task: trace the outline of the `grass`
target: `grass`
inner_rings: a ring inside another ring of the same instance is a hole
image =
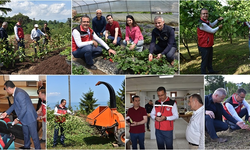
[[[233,44],[230,44],[229,41],[223,41],[219,39],[216,39],[214,43],[213,60],[213,69],[220,72],[218,73],[221,74],[249,74],[250,72],[250,60],[248,60],[249,55],[248,40],[249,39],[241,39],[237,38],[239,39],[233,39]],[[183,74],[200,74],[200,71],[201,57],[198,50],[197,45],[196,43],[189,43],[190,54],[194,57],[191,59],[186,49],[181,43],[180,47],[180,52],[186,59],[187,60],[182,60],[180,64],[180,73]]]

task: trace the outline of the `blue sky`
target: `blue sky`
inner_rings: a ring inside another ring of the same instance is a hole
[[[7,4],[3,6],[6,7],[10,8],[13,10],[10,12],[8,12],[7,16],[13,16],[19,13],[19,12],[25,15],[29,16],[30,20],[31,19],[35,18],[37,20],[41,19],[42,20],[55,20],[64,22],[67,21],[67,18],[71,18],[71,0],[11,0],[11,2],[9,3],[5,3]]]
[[[80,102],[80,98],[82,98],[82,93],[85,93],[89,91],[89,87],[93,92],[94,90],[94,98],[98,99],[97,104],[99,104],[106,105],[109,100],[109,94],[108,90],[105,85],[102,84],[98,86],[94,85],[99,81],[103,81],[108,83],[113,87],[115,92],[122,88],[121,87],[122,82],[125,78],[125,76],[114,75],[96,76],[98,75],[86,76],[81,76],[77,75],[79,76],[70,76],[71,88],[71,99],[72,103],[76,103]],[[47,96],[48,106],[49,104],[51,108],[55,106],[50,105],[58,102],[62,99],[66,99],[67,101],[66,107],[68,104],[69,94],[68,89],[68,76],[56,76],[48,75],[47,78]]]

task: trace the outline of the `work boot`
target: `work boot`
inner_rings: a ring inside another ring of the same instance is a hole
[[[225,138],[218,138],[214,139],[211,139],[212,142],[217,142],[222,143],[227,142],[227,139]]]
[[[97,67],[94,65],[88,65],[86,66],[88,69],[97,70]]]

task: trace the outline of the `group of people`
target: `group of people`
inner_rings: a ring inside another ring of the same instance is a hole
[[[38,27],[38,24],[36,24],[34,25],[34,29],[32,29],[30,37],[34,44],[35,55],[37,53],[36,46],[39,46],[39,41],[41,37],[42,36],[46,36],[43,41],[43,44],[46,45],[48,44],[48,40],[50,39],[50,30],[48,26],[47,28],[47,23],[45,23],[41,31]],[[24,39],[24,33],[22,25],[23,24],[23,20],[20,18],[19,18],[17,23],[15,24],[14,29],[15,38],[17,42],[18,51],[21,46],[23,49],[23,53],[25,56],[25,52],[24,50],[25,46]],[[6,46],[6,50],[10,50],[8,42],[8,34],[6,29],[8,28],[8,22],[4,22],[1,24],[0,33],[0,39],[2,39],[2,41]],[[23,54],[20,51],[19,55]],[[42,51],[40,48],[40,52]]]
[[[211,138],[211,141],[218,142],[222,143],[227,141],[227,139],[218,137],[217,133],[216,132],[228,130],[231,132],[238,129],[246,129],[250,130],[250,127],[243,121],[250,121],[250,106],[245,99],[246,94],[246,90],[242,89],[244,88],[239,88],[233,95],[229,97],[224,101],[225,98],[227,94],[226,90],[223,88],[218,88],[218,89],[214,91],[214,93],[206,96],[205,99],[205,121],[206,135]],[[220,103],[223,102],[223,104]],[[244,119],[241,118],[244,117]]]
[[[97,69],[92,59],[102,54],[102,48],[104,48],[111,54],[116,54],[116,51],[110,48],[106,43],[109,38],[115,46],[121,44],[122,35],[119,23],[113,19],[113,15],[107,15],[106,18],[102,15],[102,10],[97,8],[96,12],[96,16],[92,20],[92,30],[90,27],[90,17],[86,15],[82,16],[80,25],[73,29],[72,34],[72,53],[75,58],[81,58],[85,61],[87,68],[92,69]],[[175,35],[174,30],[172,27],[165,25],[164,20],[161,16],[155,16],[154,21],[155,27],[152,32],[152,38],[149,50],[150,54],[148,56],[149,61],[152,61],[153,57],[153,54],[156,54],[158,59],[165,55],[169,63],[173,66],[174,60],[174,55],[176,51],[177,47],[175,39]],[[125,45],[131,44],[130,46],[130,50],[134,50],[141,51],[143,50],[144,39],[141,31],[139,26],[132,15],[126,15],[126,31],[125,38],[122,43]],[[100,38],[105,36],[105,42]],[[98,42],[102,46],[102,47],[98,46]]]
[[[214,28],[213,28],[216,24],[223,20],[223,17],[220,17],[216,20],[213,23],[208,20],[209,14],[208,10],[206,8],[202,8],[200,12],[200,15],[199,24],[197,28],[198,45],[199,53],[200,51],[202,61],[201,62],[201,74],[207,74],[207,70],[208,72],[208,74],[217,74],[220,72],[214,70],[212,65],[213,57],[213,51],[214,39],[214,35],[218,30],[222,28],[223,25],[221,24],[218,26]],[[250,23],[248,22],[244,22],[244,26],[245,24],[249,29],[249,60],[250,58]]]
[[[155,121],[155,131],[156,141],[158,149],[173,149],[173,140],[174,120],[179,118],[178,110],[176,101],[169,98],[166,94],[166,90],[164,87],[160,87],[157,89],[157,93],[159,100],[155,101],[154,107],[152,101],[145,105],[145,108],[140,106],[140,97],[136,95],[132,97],[132,101],[133,105],[132,107],[128,109],[126,116],[127,116],[126,122],[129,126],[130,139],[132,143],[132,149],[137,149],[137,140],[141,149],[145,149],[144,143],[145,137],[145,123],[147,123],[147,128],[150,132],[149,126],[149,122],[150,118]],[[204,109],[203,102],[201,96],[197,94],[194,94],[190,96],[188,105],[195,111],[192,117],[189,122],[186,132],[186,138],[191,148],[204,148]]]

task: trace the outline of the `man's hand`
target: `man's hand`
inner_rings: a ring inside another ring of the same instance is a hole
[[[148,56],[149,61],[152,61],[153,60],[153,56],[154,55],[150,54]]]
[[[112,54],[116,55],[116,51],[115,51],[111,49],[108,50],[110,56],[110,54]]]
[[[5,112],[1,114],[0,118],[5,118],[7,115],[7,113]]]
[[[236,123],[241,129],[249,129],[249,126],[248,125],[244,125],[246,124],[242,121],[240,121]]]
[[[163,56],[161,55],[163,54],[159,53],[156,58],[157,59],[159,59]]]
[[[215,116],[213,112],[213,111],[206,110],[205,114],[210,116],[211,118],[215,118]]]
[[[160,116],[162,117],[155,117],[155,120],[159,122],[166,120],[166,117],[164,116]]]
[[[19,121],[18,122],[17,118],[13,121],[14,123],[14,125],[18,123]]]
[[[135,48],[136,44],[134,44],[130,46],[130,50],[133,50]]]
[[[97,47],[98,45],[98,43],[94,40],[92,40],[93,42],[94,47]]]
[[[224,19],[225,18],[221,17],[216,20],[220,21]]]
[[[223,25],[221,25],[223,24],[219,25],[219,28],[222,28]]]
[[[115,38],[112,43],[115,45],[116,45],[117,41]]]
[[[131,126],[135,126],[139,125],[138,122],[133,121],[130,125]]]
[[[103,33],[100,33],[101,36],[103,36]]]

